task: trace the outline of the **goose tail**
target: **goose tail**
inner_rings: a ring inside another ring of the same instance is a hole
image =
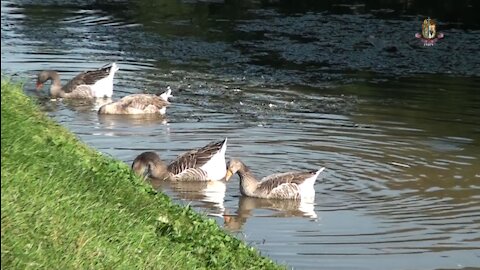
[[[111,74],[113,74],[119,70],[119,67],[118,66],[114,61],[111,66],[110,73]]]
[[[171,89],[169,85],[167,88],[167,91],[166,91],[162,94],[160,96],[162,99],[168,102],[170,101],[167,99],[173,97],[173,95],[171,95],[172,90]]]
[[[315,174],[315,180],[318,178],[319,174],[325,170],[325,167],[321,167]]]

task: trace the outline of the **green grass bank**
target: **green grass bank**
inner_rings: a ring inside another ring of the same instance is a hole
[[[192,209],[174,204],[166,195],[155,193],[149,185],[132,174],[128,165],[97,152],[80,141],[67,130],[47,117],[30,98],[23,93],[21,85],[2,78],[1,87],[1,269],[201,269],[278,269],[283,267],[260,255],[258,251],[226,233],[211,219],[196,213]]]

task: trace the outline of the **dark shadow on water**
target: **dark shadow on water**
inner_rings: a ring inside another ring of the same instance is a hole
[[[480,42],[479,1],[440,1],[339,1],[194,1],[188,2],[139,0],[135,1],[80,1],[73,5],[69,3],[59,9],[57,1],[36,5],[29,1],[23,1],[15,4],[23,7],[23,12],[28,19],[21,21],[24,36],[45,43],[35,54],[58,50],[66,54],[80,44],[83,50],[95,52],[112,51],[108,59],[101,55],[96,59],[109,62],[117,58],[148,59],[159,69],[172,69],[189,70],[228,79],[247,77],[248,84],[258,80],[261,84],[279,87],[300,85],[321,88],[333,83],[348,83],[360,80],[357,73],[368,72],[389,78],[419,74],[480,75],[480,57],[477,52]],[[444,31],[446,37],[431,48],[426,48],[414,36],[421,28],[422,20],[428,16],[438,20],[439,31]],[[183,78],[171,75],[168,79],[174,82]],[[62,43],[61,48],[56,48],[56,43]]]

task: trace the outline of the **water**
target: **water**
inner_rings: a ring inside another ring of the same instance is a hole
[[[164,2],[108,2],[76,1],[73,5],[51,0],[40,5],[27,1],[2,1],[2,72],[24,79],[27,94],[41,97],[42,108],[57,121],[72,130],[80,139],[104,153],[130,164],[145,149],[159,152],[164,160],[170,160],[187,150],[202,146],[213,140],[228,139],[227,157],[241,158],[259,178],[280,171],[326,167],[317,183],[315,205],[310,205],[245,198],[240,195],[237,176],[229,183],[201,184],[154,184],[180,203],[188,204],[209,215],[228,231],[260,249],[262,253],[295,269],[461,269],[480,266],[480,54],[480,24],[471,10],[477,3],[459,5],[456,11],[465,15],[451,18],[441,5],[430,9],[417,3],[404,7],[377,6],[368,1],[360,5],[316,4],[300,1],[296,4],[248,1]],[[36,73],[44,69],[60,70],[64,82],[82,70],[96,68],[115,60],[121,68],[116,77],[114,100],[130,93],[162,93],[169,84],[175,97],[166,119],[108,116],[98,116],[94,110],[99,106],[88,102],[50,101],[33,90]],[[439,19],[439,27],[447,36],[432,47],[424,47],[413,37],[428,9]]]

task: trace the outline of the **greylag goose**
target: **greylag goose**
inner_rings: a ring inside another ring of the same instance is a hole
[[[227,139],[222,141],[212,142],[201,148],[195,149],[180,155],[167,166],[155,152],[145,152],[136,157],[132,164],[133,171],[138,175],[155,179],[174,181],[216,181],[224,179],[226,174],[226,166],[225,155],[227,144]]]
[[[168,98],[172,97],[170,86],[167,91],[160,95],[148,94],[134,94],[126,96],[116,102],[112,102],[104,105],[99,108],[98,114],[130,114],[134,115],[143,114],[155,114],[164,115],[166,112],[166,108],[170,103]]]
[[[271,199],[289,199],[311,201],[313,202],[315,195],[314,185],[318,175],[325,169],[323,167],[315,171],[294,171],[270,175],[265,177],[259,182],[255,177],[247,166],[241,161],[237,159],[233,159],[229,162],[226,177],[227,182],[233,174],[238,173],[240,180],[240,191],[242,195],[251,197]]]
[[[61,83],[60,77],[57,71],[50,70],[46,70],[39,73],[37,78],[36,87],[37,90],[41,90],[46,81],[51,80],[52,82],[50,88],[50,95],[54,98],[98,98],[111,97],[113,94],[113,79],[115,74],[119,69],[115,62],[110,65],[94,70],[82,72],[69,81],[66,85],[62,86]]]

